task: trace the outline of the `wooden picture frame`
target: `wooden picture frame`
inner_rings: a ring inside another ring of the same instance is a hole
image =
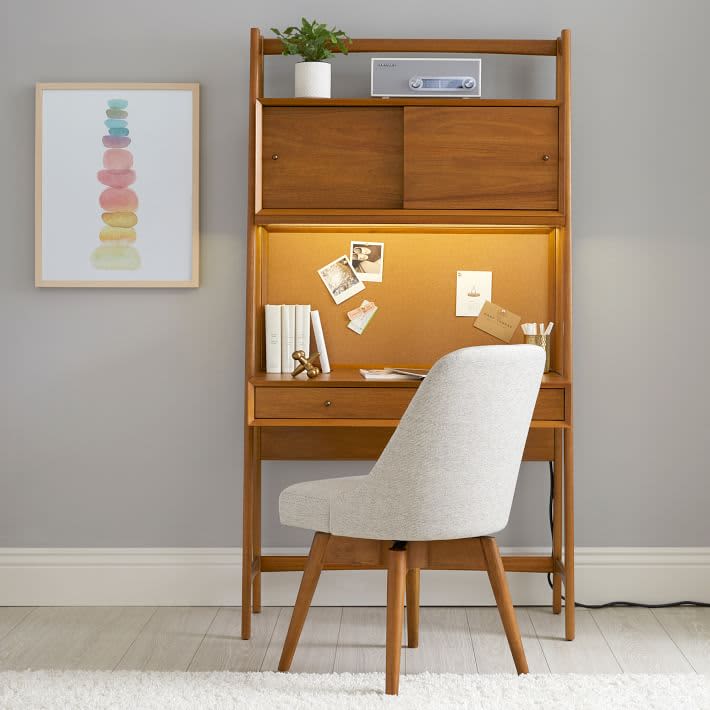
[[[99,83],[36,83],[35,158],[35,286],[40,287],[144,288],[199,288],[199,83]]]

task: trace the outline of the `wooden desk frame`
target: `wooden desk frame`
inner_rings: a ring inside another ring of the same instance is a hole
[[[354,369],[335,368],[333,373],[311,382],[286,375],[266,375],[263,371],[262,317],[262,263],[260,228],[283,229],[294,225],[335,226],[346,231],[356,225],[464,225],[475,228],[496,225],[542,226],[557,230],[556,311],[559,344],[553,357],[556,371],[545,376],[540,393],[550,389],[564,392],[564,411],[549,418],[545,408],[535,411],[524,459],[553,461],[555,470],[552,544],[550,555],[503,557],[506,571],[553,574],[552,606],[555,613],[561,613],[563,585],[565,592],[565,637],[571,641],[575,636],[572,375],[572,326],[570,204],[570,32],[564,29],[557,40],[459,40],[353,39],[350,52],[449,52],[556,56],[556,96],[554,100],[509,100],[469,99],[466,106],[557,106],[559,110],[559,194],[557,210],[307,209],[266,209],[262,207],[261,125],[263,106],[383,106],[453,106],[461,99],[268,99],[263,97],[264,56],[282,53],[279,40],[263,38],[259,29],[251,28],[248,196],[247,313],[245,375],[242,618],[242,639],[251,635],[251,614],[261,612],[261,573],[304,570],[305,556],[266,556],[261,553],[261,460],[376,459],[397,423],[399,418],[327,417],[281,418],[263,406],[256,415],[258,393],[276,387],[281,393],[309,392],[308,388],[326,388],[336,396],[340,388],[359,388],[376,396],[378,389],[414,391],[415,382],[365,382]],[[353,426],[369,433],[369,446],[352,445]],[[341,564],[327,561],[325,569],[369,569]]]

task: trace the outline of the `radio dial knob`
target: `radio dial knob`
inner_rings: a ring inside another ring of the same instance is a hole
[[[466,77],[462,82],[463,88],[468,89],[472,89],[474,88],[476,83],[474,79],[470,77]]]
[[[409,84],[410,88],[414,89],[418,89],[422,87],[423,83],[423,81],[421,77],[415,77],[417,76],[410,78]]]

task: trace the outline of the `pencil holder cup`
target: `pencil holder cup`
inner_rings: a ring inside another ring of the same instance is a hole
[[[544,373],[550,371],[551,341],[551,336],[542,334],[540,335],[525,335],[524,340],[525,344],[533,344],[542,347],[545,351],[546,356]]]

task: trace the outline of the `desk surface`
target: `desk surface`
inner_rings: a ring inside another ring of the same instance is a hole
[[[294,378],[289,374],[268,374],[261,371],[248,379],[253,386],[266,387],[272,386],[315,387],[378,387],[416,388],[419,384],[420,380],[366,380],[360,373],[358,368],[337,368],[328,374],[323,374],[310,381],[304,373]],[[570,380],[555,372],[550,372],[543,375],[541,388],[560,388],[570,384]]]

